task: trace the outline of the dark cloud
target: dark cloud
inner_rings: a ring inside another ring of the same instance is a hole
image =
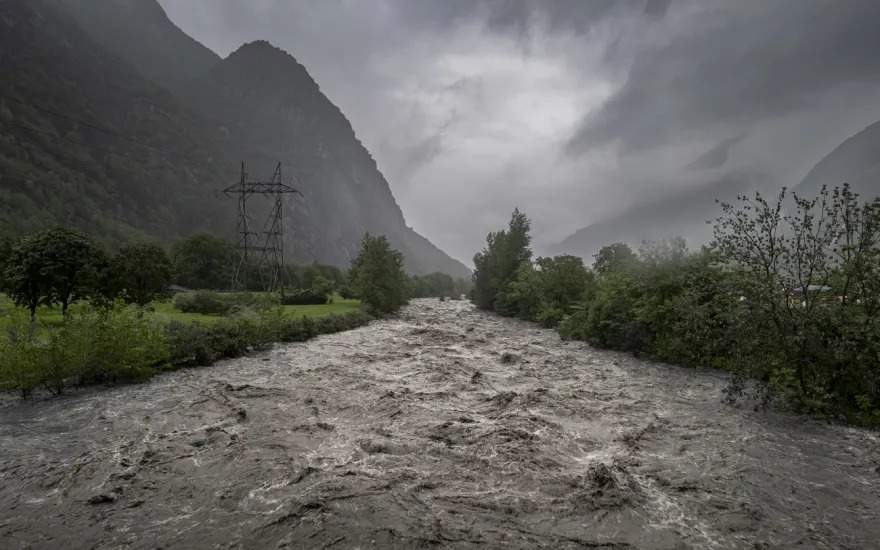
[[[746,130],[753,122],[808,107],[812,99],[833,88],[856,81],[877,80],[880,75],[880,32],[880,3],[875,0],[849,0],[841,3],[822,0],[775,0],[771,2],[740,0],[704,8],[691,18],[661,47],[647,47],[638,53],[625,84],[602,109],[588,115],[569,145],[569,152],[576,154],[618,139],[624,151],[631,152],[668,143],[693,130],[717,128],[729,124]]]
[[[726,139],[706,152],[702,154],[685,167],[689,170],[708,170],[721,168],[726,164],[729,158],[731,149],[734,145],[742,140],[746,136],[737,136],[737,137]]]

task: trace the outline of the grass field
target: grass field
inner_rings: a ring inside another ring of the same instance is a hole
[[[306,317],[315,318],[333,314],[341,314],[358,310],[360,306],[359,300],[347,300],[335,295],[333,303],[318,305],[290,305],[282,306],[286,315],[293,317]],[[195,313],[185,313],[176,309],[171,300],[153,303],[152,306],[156,318],[167,321],[194,322],[205,324],[214,324],[225,317],[221,315],[207,315]],[[51,308],[44,306],[40,306],[37,311],[37,318],[42,322],[50,325],[62,323],[62,316],[60,308]],[[15,307],[11,300],[4,294],[0,294],[0,326],[7,316],[3,312]]]

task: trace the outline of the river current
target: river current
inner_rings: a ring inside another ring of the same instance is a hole
[[[880,440],[874,432],[824,423],[800,416],[723,404],[724,375],[715,371],[678,368],[561,340],[554,331],[481,312],[462,301],[417,300],[394,319],[202,368],[167,373],[141,385],[83,389],[61,397],[21,402],[7,397],[0,405],[0,548],[425,548],[856,549],[880,548]]]

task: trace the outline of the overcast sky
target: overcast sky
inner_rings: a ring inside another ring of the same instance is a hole
[[[306,66],[326,95],[342,109],[386,176],[409,224],[443,249],[467,263],[488,232],[504,224],[515,205],[531,216],[537,251],[589,223],[609,218],[641,202],[719,179],[728,172],[747,172],[774,185],[795,185],[819,159],[842,140],[880,118],[880,1],[870,0],[392,0],[159,0],[176,25],[224,57],[248,40],[265,39],[290,53]]]

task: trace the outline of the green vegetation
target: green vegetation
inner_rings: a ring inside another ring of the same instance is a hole
[[[411,285],[412,297],[417,298],[433,297],[442,298],[457,298],[470,290],[470,284],[462,278],[456,279],[445,273],[434,272],[420,276],[415,274],[412,278]]]
[[[119,305],[111,308],[98,309],[85,305],[65,317],[62,323],[55,325],[39,324],[19,310],[13,311],[7,325],[5,338],[0,338],[0,390],[17,390],[26,398],[36,388],[42,386],[57,394],[66,386],[74,384],[105,383],[138,380],[148,377],[169,355],[168,340],[163,326],[141,314],[137,308]]]
[[[175,244],[170,259],[159,245],[143,243],[126,246],[111,256],[82,234],[65,229],[54,229],[20,239],[17,243],[0,241],[1,277],[6,295],[0,295],[0,391],[19,391],[24,398],[40,387],[57,394],[71,386],[141,380],[168,368],[184,365],[206,365],[221,358],[234,357],[276,342],[302,341],[317,335],[363,326],[372,317],[361,310],[361,301],[340,296],[342,292],[364,296],[365,308],[375,315],[395,312],[409,298],[413,281],[402,271],[402,254],[390,248],[385,238],[366,236],[350,275],[332,266],[287,266],[286,274],[293,287],[283,295],[260,292],[220,292],[228,283],[233,258],[230,243],[200,234]],[[426,293],[441,285],[445,293],[457,285],[451,278],[434,275],[424,277]],[[172,280],[201,290],[179,292],[168,300]]]
[[[403,256],[399,251],[392,249],[384,236],[371,236],[367,234],[362,241],[358,256],[353,260],[350,275],[351,285],[354,291],[360,298],[370,313],[374,315],[382,315],[394,312],[407,303],[409,295],[409,280],[403,269]]]
[[[487,236],[487,245],[485,249],[474,256],[475,270],[473,276],[474,286],[472,292],[472,298],[478,307],[485,309],[495,309],[498,296],[514,279],[521,265],[530,261],[532,254],[530,247],[530,222],[526,216],[517,209],[513,212],[508,230],[491,233]]]
[[[232,278],[232,270],[234,258],[234,249],[231,243],[211,235],[199,234],[176,243],[172,248],[171,257],[173,262],[174,282],[183,287],[195,289],[210,289],[219,290],[229,288]]]
[[[84,235],[65,229],[54,229],[23,238],[16,243],[2,241],[2,283],[8,294],[0,296],[0,391],[19,391],[24,398],[40,387],[57,394],[68,386],[141,380],[172,366],[206,364],[223,357],[233,357],[277,341],[301,341],[317,335],[364,325],[371,317],[360,311],[360,301],[334,296],[334,288],[346,280],[338,269],[312,265],[299,271],[311,287],[292,292],[311,292],[321,298],[310,305],[291,305],[277,295],[258,292],[223,292],[201,290],[178,293],[171,302],[167,297],[174,272],[201,287],[221,283],[210,271],[231,246],[202,234],[176,245],[173,264],[161,247],[153,244],[135,244],[124,247],[111,257]]]
[[[601,249],[590,272],[577,258],[565,257],[530,259],[527,217],[516,211],[508,230],[488,235],[486,248],[475,257],[473,301],[480,307],[558,327],[562,337],[583,340],[599,347],[621,350],[687,366],[720,368],[733,372],[727,398],[735,400],[748,393],[811,413],[843,415],[855,423],[880,424],[880,325],[876,322],[880,311],[880,200],[864,203],[845,186],[830,191],[824,189],[815,199],[792,198],[789,204],[785,190],[771,203],[759,195],[722,206],[722,214],[715,223],[715,243],[698,252],[689,252],[681,238],[645,244],[637,251],[620,242]]]
[[[242,308],[232,315],[212,317],[208,323],[170,318],[160,311],[154,314],[139,307],[118,303],[111,308],[96,308],[88,304],[78,304],[58,322],[50,323],[32,320],[22,309],[12,308],[4,327],[5,332],[0,340],[0,391],[19,391],[24,398],[41,386],[59,395],[65,387],[99,383],[116,383],[142,380],[165,370],[182,366],[208,365],[219,359],[239,356],[277,342],[303,341],[318,335],[359,327],[371,319],[356,306],[342,307],[298,316],[280,306],[266,307],[259,309]]]
[[[166,296],[172,277],[172,265],[165,251],[156,244],[135,244],[122,248],[113,260],[111,267],[111,272],[116,279],[112,282],[120,289],[119,293],[126,302],[144,306],[160,297]]]
[[[100,296],[106,285],[102,281],[107,270],[107,258],[101,250],[82,234],[61,228],[41,232],[23,239],[12,248],[7,260],[3,278],[8,292],[17,305],[28,307],[32,318],[40,304],[60,304],[64,314],[72,302],[79,299],[92,299]]]

